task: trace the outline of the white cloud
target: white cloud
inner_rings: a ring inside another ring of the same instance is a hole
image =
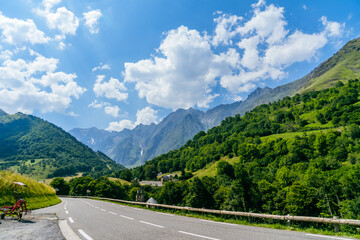
[[[107,98],[111,98],[115,99],[119,101],[123,101],[127,99],[128,95],[128,93],[122,91],[126,91],[127,89],[124,84],[123,82],[119,82],[119,80],[111,77],[109,81],[108,82],[104,82],[105,75],[98,75],[97,78],[96,82],[93,88],[94,93],[97,97],[101,96],[105,96]]]
[[[59,35],[54,38],[59,41],[63,40],[67,34],[75,35],[77,30],[79,26],[79,20],[74,13],[69,10],[65,7],[60,7],[53,11],[53,7],[61,2],[61,0],[43,0],[42,4],[44,8],[42,9],[34,9],[35,13],[42,17],[44,17],[49,28],[59,30],[61,33],[61,39],[58,39]],[[64,43],[59,45],[60,48],[64,47]]]
[[[102,108],[104,105],[104,103],[98,103],[97,100],[95,100],[90,104],[87,106],[93,108],[97,109]]]
[[[42,2],[45,8],[46,9],[50,9],[54,7],[54,6],[59,4],[59,2],[60,4],[62,0],[43,0],[43,2]]]
[[[129,129],[131,130],[137,126],[141,124],[145,125],[149,125],[153,123],[157,123],[158,116],[157,115],[157,111],[156,111],[149,107],[145,107],[144,109],[140,110],[138,110],[136,116],[137,116],[137,120],[133,123],[132,121],[128,120],[123,120],[116,122],[110,122],[108,128],[106,128],[106,130],[111,131],[116,131],[120,132],[124,129]]]
[[[90,33],[95,34],[99,32],[99,20],[102,15],[101,10],[99,9],[95,10],[94,10],[84,13],[83,14],[85,20],[85,24],[89,29]]]
[[[12,52],[8,50],[3,50],[5,51],[1,51],[0,54],[0,60],[3,60],[10,59],[13,54]]]
[[[223,74],[220,78],[220,85],[233,93],[247,92],[256,87],[258,83],[267,79],[277,80],[287,76],[286,68],[296,62],[309,61],[317,55],[320,49],[324,47],[328,42],[330,37],[339,36],[343,30],[344,24],[328,21],[326,17],[321,18],[324,29],[316,33],[308,34],[301,32],[299,29],[292,33],[286,29],[287,23],[284,16],[284,9],[271,4],[267,6],[264,0],[252,5],[253,9],[253,13],[248,20],[239,21],[227,29],[223,28],[225,32],[221,34],[230,37],[223,43],[230,43],[236,40],[241,54],[240,61],[236,67],[231,66],[232,72]],[[234,22],[230,19],[236,19],[236,17],[223,14],[221,17],[222,21],[217,21],[220,25],[224,22]],[[216,46],[216,41],[212,43]]]
[[[77,117],[80,115],[74,112],[70,111],[69,113],[68,111],[68,115],[73,117]]]
[[[266,43],[271,44],[281,43],[289,31],[285,30],[287,23],[284,19],[284,8],[275,6],[271,4],[272,5],[266,6],[264,10],[261,10],[260,6],[256,6],[254,10],[254,14],[250,20],[246,22],[243,26],[239,26],[236,30],[241,36],[245,36],[249,34],[254,34],[254,33],[262,39],[264,39]]]
[[[118,106],[114,106],[108,105],[110,106],[105,106],[104,110],[106,114],[112,115],[114,117],[118,117],[119,115],[120,108]]]
[[[110,122],[108,128],[105,129],[108,131],[115,131],[119,132],[125,129],[129,129],[131,130],[136,127],[135,126],[130,120],[122,120],[118,122]]]
[[[64,7],[61,7],[56,10],[56,12],[51,12],[50,9],[40,10],[35,11],[41,16],[45,17],[46,18],[47,26],[51,29],[55,29],[59,30],[62,34],[66,35],[67,34],[75,35],[77,29],[79,25],[79,21],[77,17],[75,16],[73,12],[70,11]]]
[[[322,24],[325,26],[325,31],[327,35],[331,37],[340,36],[342,33],[345,26],[345,23],[339,24],[341,23],[330,21],[328,21],[326,16],[322,16],[321,19]]]
[[[35,24],[32,19],[28,19],[25,21],[20,19],[14,18],[9,18],[5,16],[0,11],[0,28],[2,31],[1,37],[4,42],[14,45],[19,45],[23,43],[28,42],[32,44],[41,44],[49,42],[50,38],[45,36],[44,32],[38,30]]]
[[[124,79],[128,82],[135,82],[135,87],[138,91],[139,97],[146,98],[147,102],[163,107],[175,109],[180,108],[188,108],[196,105],[200,107],[206,107],[217,95],[212,93],[211,87],[217,84],[215,78],[219,76],[226,60],[226,53],[219,57],[213,53],[207,36],[201,36],[199,32],[195,30],[190,30],[186,27],[182,26],[177,29],[169,31],[157,51],[163,56],[142,60],[136,63],[125,63]]]
[[[92,70],[93,72],[99,70],[110,70],[110,66],[107,64],[100,63],[99,66],[93,68]]]
[[[135,124],[136,125],[142,124],[145,125],[149,125],[152,123],[157,123],[158,116],[157,115],[157,111],[156,111],[149,107],[147,107],[141,110],[138,110],[136,116],[137,116],[137,120]]]
[[[220,45],[218,44],[222,43],[226,45],[232,44],[232,40],[231,40],[236,34],[236,33],[233,28],[236,26],[239,21],[243,19],[244,18],[235,15],[229,16],[225,15],[227,14],[222,14],[222,15],[214,19],[214,22],[218,24],[216,24],[215,35],[213,38],[212,44],[215,46]]]
[[[302,6],[304,10],[307,10],[307,7],[304,3],[303,6]]]
[[[56,72],[58,61],[57,59],[44,57],[38,54],[33,54],[37,57],[33,60],[28,60],[18,59],[14,61],[9,59],[4,61],[0,67],[0,108],[10,113],[17,112],[31,113],[35,110],[45,113],[55,111],[64,113],[71,103],[73,98],[78,98],[86,89],[79,87],[75,81],[77,77],[76,74],[69,74],[62,72]]]

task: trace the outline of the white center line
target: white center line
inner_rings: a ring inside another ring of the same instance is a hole
[[[78,230],[81,235],[88,240],[93,240],[93,238],[92,238],[88,235],[81,229]]]
[[[65,213],[68,214],[70,213],[66,210]]]
[[[160,228],[164,228],[164,227],[159,225],[147,222],[143,221],[139,221],[139,222],[153,226]]]
[[[141,211],[143,211],[143,209],[137,208],[133,208],[133,209]]]
[[[170,216],[175,216],[172,214],[164,213],[160,212],[155,212],[158,214]]]
[[[307,236],[317,237],[324,238],[334,239],[343,240],[350,240],[352,239],[339,237],[331,236],[320,235],[314,234],[304,234]]]
[[[212,223],[220,224],[234,226],[238,226],[235,224],[223,222],[218,222],[209,220],[205,220],[201,219],[200,221]]]
[[[107,211],[104,209],[99,209],[102,211]]]
[[[71,217],[67,218],[69,219],[70,223],[74,223],[74,221]]]
[[[197,237],[206,239],[215,240],[220,240],[218,239],[205,236],[192,233],[181,231],[177,231],[180,233],[181,233]]]
[[[109,211],[108,211],[110,214],[116,215],[118,214],[113,212]]]
[[[128,217],[123,215],[119,215],[122,217],[130,220],[134,220],[134,218]]]

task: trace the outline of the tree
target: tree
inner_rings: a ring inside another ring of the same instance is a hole
[[[222,160],[218,162],[217,167],[217,175],[225,175],[233,179],[235,177],[234,174],[234,170],[233,166],[226,161],[224,160]]]
[[[210,209],[214,207],[214,201],[213,197],[208,191],[202,182],[198,177],[195,177],[189,184],[189,192],[187,196],[186,197],[186,205],[197,208],[208,208]]]
[[[56,194],[59,195],[68,195],[70,190],[70,186],[68,182],[66,182],[63,178],[59,177],[57,177],[51,181],[50,186],[54,188],[55,189],[57,189]]]

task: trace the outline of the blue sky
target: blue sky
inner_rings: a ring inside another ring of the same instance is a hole
[[[161,0],[113,0],[95,1],[65,0],[14,0],[1,2],[0,12],[0,108],[9,113],[22,112],[41,117],[67,130],[77,127],[96,127],[118,132],[125,128],[133,128],[139,124],[157,123],[173,110],[192,107],[203,111],[220,104],[243,100],[257,87],[274,87],[300,78],[331,56],[346,42],[359,36],[360,18],[356,11],[360,6],[360,1],[355,0],[339,1],[293,1],[183,0],[179,1]]]

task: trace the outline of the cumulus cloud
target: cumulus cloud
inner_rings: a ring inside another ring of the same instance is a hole
[[[44,32],[40,31],[35,24],[32,19],[28,19],[25,21],[20,19],[14,18],[9,18],[5,16],[0,11],[0,29],[2,30],[1,37],[4,42],[14,45],[19,45],[28,42],[32,44],[41,44],[49,42],[51,39],[45,36]]]
[[[34,54],[35,59],[31,60],[18,59],[16,60],[5,60],[0,66],[0,108],[11,113],[19,111],[26,113],[31,113],[35,110],[45,113],[55,111],[65,113],[73,98],[78,98],[87,89],[78,86],[75,80],[78,76],[75,74],[69,74],[62,72],[56,72],[57,67],[59,60],[52,58],[47,58],[38,54]]]
[[[175,109],[180,108],[188,108],[196,105],[200,107],[206,107],[218,95],[211,92],[211,88],[217,84],[215,79],[221,72],[227,68],[224,63],[226,60],[226,54],[219,56],[215,55],[211,49],[211,45],[207,36],[202,36],[197,30],[190,30],[186,27],[182,26],[177,29],[169,31],[157,50],[161,56],[159,56],[133,63],[125,63],[124,78],[126,82],[135,82],[135,87],[138,91],[139,97],[146,98],[147,102],[163,107]]]
[[[157,111],[156,111],[149,107],[147,107],[141,110],[138,110],[136,116],[137,116],[137,120],[135,124],[136,125],[142,124],[145,125],[149,125],[152,123],[157,123],[158,116],[157,115]]]
[[[93,68],[92,70],[93,72],[99,70],[110,70],[110,66],[107,64],[100,63],[99,66]]]
[[[59,30],[61,34],[54,38],[60,41],[59,46],[60,49],[64,48],[65,44],[61,40],[65,39],[65,35],[75,35],[77,30],[79,26],[79,20],[74,13],[69,10],[65,7],[60,7],[55,10],[53,9],[55,5],[59,4],[62,0],[43,0],[42,4],[44,8],[40,9],[40,8],[34,10],[36,14],[44,18],[45,18],[47,26],[51,29]],[[61,39],[59,40],[59,36]]]
[[[320,49],[324,47],[328,42],[329,38],[339,36],[345,26],[337,22],[328,21],[326,17],[321,18],[324,29],[316,33],[308,34],[298,30],[291,33],[286,27],[288,26],[284,16],[284,8],[275,6],[274,4],[266,5],[264,0],[252,5],[253,9],[253,13],[248,20],[239,22],[227,29],[228,33],[223,33],[224,36],[231,36],[231,38],[222,43],[228,43],[237,42],[236,44],[241,55],[240,63],[238,67],[232,68],[231,74],[225,74],[220,77],[220,85],[233,93],[247,92],[256,87],[258,83],[267,79],[275,80],[284,78],[287,75],[286,68],[296,62],[309,61],[317,55]],[[231,21],[235,16],[226,15],[222,15],[222,22]],[[213,39],[216,39],[216,34]]]
[[[223,14],[213,20],[216,24],[215,33],[215,37],[214,35],[212,43],[215,47],[221,43],[225,45],[233,44],[231,39],[236,35],[236,33],[233,28],[237,26],[238,22],[243,19],[242,17],[234,15],[228,16],[230,15]]]
[[[130,130],[141,124],[145,125],[149,125],[153,123],[157,123],[158,116],[157,115],[158,112],[149,107],[145,107],[144,109],[140,110],[138,110],[136,116],[137,116],[137,120],[133,123],[132,121],[128,120],[123,120],[116,122],[110,122],[108,128],[106,128],[106,130],[111,131],[116,131],[120,132],[124,129],[130,129]]]
[[[105,129],[108,131],[115,131],[120,132],[125,129],[129,129],[131,130],[136,127],[135,126],[130,120],[122,120],[118,122],[110,122],[108,128]]]
[[[83,14],[85,21],[85,27],[86,25],[89,29],[90,33],[95,34],[99,32],[99,20],[102,15],[101,10],[99,9],[95,10],[94,10],[84,13]]]
[[[328,36],[333,37],[340,36],[342,33],[345,26],[345,23],[339,24],[341,23],[330,21],[328,21],[326,16],[322,16],[321,19],[322,24],[325,26],[325,32],[326,32]]]
[[[129,94],[123,91],[127,91],[127,89],[124,84],[125,83],[121,82],[117,79],[111,77],[109,81],[107,82],[104,81],[105,77],[105,75],[98,75],[94,86],[93,89],[94,92],[97,97],[101,96],[105,96],[107,98],[111,99],[111,98],[115,99],[119,101],[123,101],[127,99],[128,95]]]
[[[75,35],[77,29],[79,25],[79,21],[77,17],[75,16],[73,12],[70,11],[64,7],[61,7],[56,10],[56,12],[51,12],[50,9],[40,10],[37,11],[38,14],[46,19],[47,25],[50,29],[55,29],[59,30],[62,34],[66,35],[68,34]]]
[[[118,117],[119,115],[120,108],[118,106],[114,106],[108,105],[110,106],[105,106],[104,110],[106,114],[111,115],[114,117]]]

